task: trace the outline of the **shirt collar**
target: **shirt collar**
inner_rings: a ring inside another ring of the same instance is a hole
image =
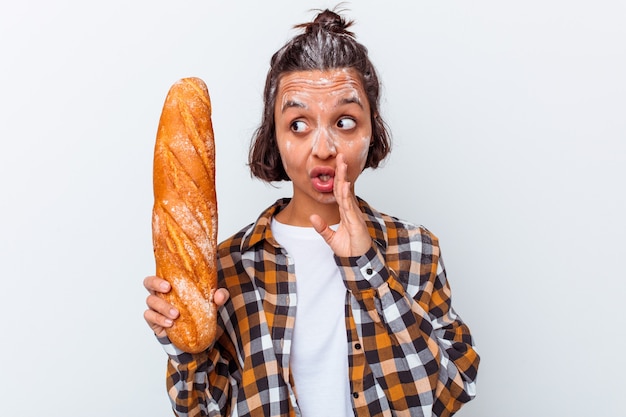
[[[271,219],[290,202],[290,198],[284,198],[278,200],[272,205],[262,212],[250,230],[248,234],[243,240],[241,246],[241,251],[243,252],[247,251],[263,240],[267,240],[274,246],[278,246],[271,232]]]
[[[357,196],[357,198],[361,211],[366,214],[365,220],[370,236],[378,245],[381,249],[386,249],[387,245],[387,229],[381,214],[369,205],[368,203]]]

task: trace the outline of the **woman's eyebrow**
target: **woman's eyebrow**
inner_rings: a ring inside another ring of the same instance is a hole
[[[358,105],[363,109],[363,105],[359,96],[355,95],[351,96],[342,98],[338,101],[337,105],[345,105],[354,103]]]
[[[307,108],[307,106],[303,103],[294,99],[289,99],[284,102],[281,108],[281,113],[282,113],[289,108]]]
[[[351,95],[353,96],[345,97],[339,99],[335,107],[351,104],[353,103],[356,104],[363,109],[364,108],[361,100],[358,95]],[[287,109],[292,108],[301,108],[306,109],[307,105],[304,103],[295,99],[289,99],[284,102],[281,108],[281,113],[284,113]]]

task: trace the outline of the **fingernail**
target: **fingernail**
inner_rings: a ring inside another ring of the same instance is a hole
[[[178,315],[178,311],[175,309],[171,309],[170,311],[170,315],[173,317],[177,317]]]
[[[169,284],[166,282],[165,282],[160,285],[161,290],[166,291],[170,290],[169,289]]]
[[[165,318],[164,323],[167,326],[171,326],[173,323],[174,322],[170,319],[166,319]]]

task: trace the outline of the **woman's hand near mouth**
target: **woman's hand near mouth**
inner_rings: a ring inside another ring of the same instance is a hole
[[[323,238],[337,256],[344,257],[351,257],[360,256],[366,253],[371,246],[371,239],[356,197],[353,192],[351,183],[347,179],[347,165],[342,154],[337,154],[337,163],[335,175],[333,192],[339,208],[340,220],[339,225],[336,231],[332,230],[329,226],[326,221],[316,214],[310,216],[310,220],[312,225],[315,229]]]

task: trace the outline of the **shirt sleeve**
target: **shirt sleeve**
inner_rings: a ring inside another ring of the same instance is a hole
[[[166,380],[166,386],[175,416],[182,417],[219,416],[228,414],[228,396],[230,387],[226,371],[228,365],[217,348],[210,348],[203,352],[196,354],[192,354],[182,351],[172,344],[168,337],[158,339],[168,356],[168,362]]]
[[[465,403],[475,397],[475,383],[479,361],[470,330],[452,308],[450,288],[436,238],[423,229],[418,229],[410,242],[403,245],[390,263],[376,242],[364,256],[351,258],[337,258],[346,286],[355,299],[361,311],[354,314],[369,365],[375,375],[384,379],[387,386],[386,394],[392,407],[399,409],[417,409],[432,404],[432,414],[438,416],[448,416],[454,414]],[[390,374],[405,375],[402,379]],[[391,357],[392,361],[380,359]]]

